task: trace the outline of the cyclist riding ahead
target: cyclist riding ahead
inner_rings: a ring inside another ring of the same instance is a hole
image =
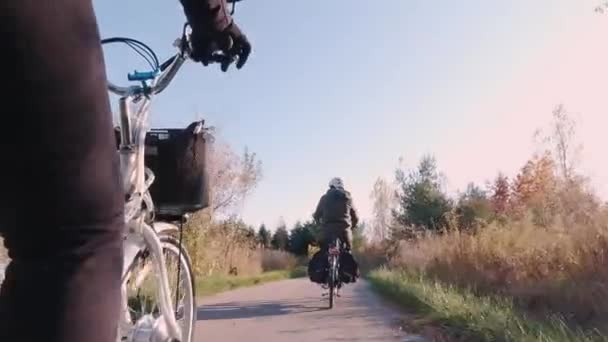
[[[346,252],[350,252],[352,248],[352,229],[356,228],[359,221],[359,217],[353,202],[351,194],[344,188],[344,184],[341,178],[335,177],[329,183],[329,189],[320,199],[313,215],[315,221],[322,224],[322,236],[321,248],[323,252],[327,251],[331,242],[338,238],[343,242],[346,248]]]
[[[0,341],[95,342],[115,342],[116,338],[121,294],[120,290],[123,253],[122,246],[125,200],[121,182],[100,37],[91,0],[10,0],[2,2],[1,40],[3,44],[4,86],[1,93],[4,111],[17,122],[10,125],[2,135],[3,161],[0,173],[0,230],[11,259],[0,293]],[[236,67],[243,68],[252,48],[229,14],[225,0],[181,0],[187,20],[191,27],[192,59],[207,66],[217,50],[237,58]]]

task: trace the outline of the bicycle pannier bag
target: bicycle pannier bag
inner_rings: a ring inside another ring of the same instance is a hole
[[[318,251],[313,255],[308,264],[308,275],[310,280],[315,283],[322,284],[326,283],[328,274],[329,264],[327,258],[327,254],[321,251]]]
[[[340,269],[339,267],[340,278],[343,283],[351,283],[355,282],[359,276],[359,268],[357,263],[351,253],[343,251],[340,256],[339,263],[340,261]]]

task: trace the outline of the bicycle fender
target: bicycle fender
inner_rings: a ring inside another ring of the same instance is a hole
[[[156,232],[160,234],[160,233],[164,233],[179,232],[179,228],[175,225],[167,222],[154,222],[153,227]]]

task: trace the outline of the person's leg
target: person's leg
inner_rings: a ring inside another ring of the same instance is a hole
[[[351,228],[345,228],[340,230],[340,238],[344,243],[349,251],[352,251],[353,241],[352,231]]]
[[[322,227],[321,236],[321,250],[326,253],[328,251],[329,245],[335,238],[334,230],[332,226],[328,225],[326,225]]]
[[[3,81],[10,86],[1,96],[5,112],[18,121],[0,139],[5,153],[0,175],[0,228],[11,259],[0,293],[0,341],[95,342],[115,342],[120,301],[120,281],[122,265],[123,199],[115,144],[112,132],[112,120],[106,87],[105,69],[97,26],[91,2],[86,0],[11,0],[0,3],[3,16],[0,35],[3,46]],[[8,105],[18,106],[9,111]]]

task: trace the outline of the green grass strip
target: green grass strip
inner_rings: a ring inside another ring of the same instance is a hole
[[[401,271],[377,270],[370,273],[369,280],[376,291],[407,309],[419,314],[420,318],[410,322],[409,328],[415,329],[428,324],[439,328],[450,336],[459,340],[470,341],[556,342],[589,341],[608,341],[608,337],[602,335],[597,331],[584,332],[579,329],[573,330],[566,325],[563,320],[555,317],[542,322],[528,318],[515,309],[511,301],[503,298],[475,296],[472,292],[444,284],[421,275],[416,275]]]

